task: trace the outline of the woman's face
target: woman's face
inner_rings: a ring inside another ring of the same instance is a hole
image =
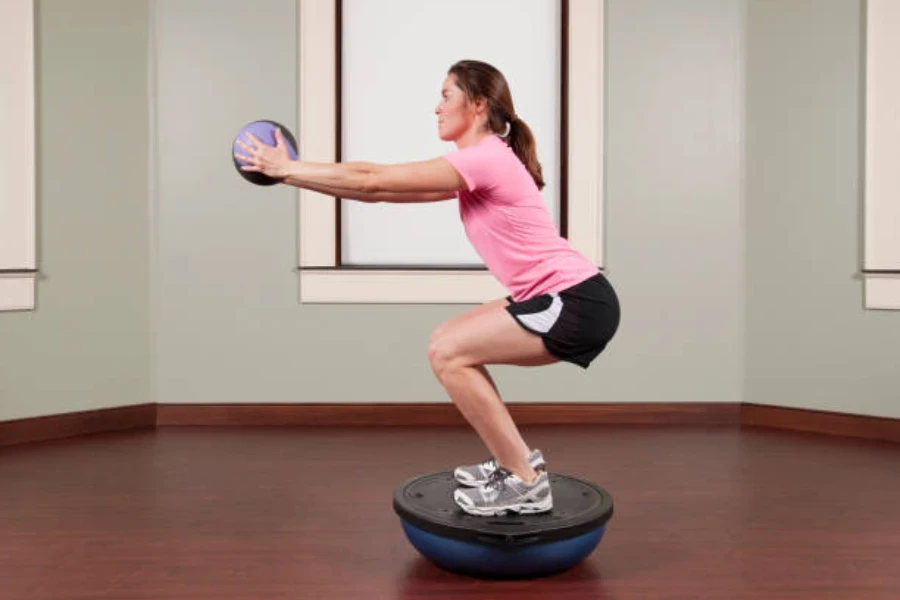
[[[441,94],[441,99],[435,110],[438,120],[438,131],[440,139],[447,141],[454,141],[471,129],[477,114],[476,105],[469,102],[465,94],[456,84],[456,77],[451,74],[446,77],[442,85]]]

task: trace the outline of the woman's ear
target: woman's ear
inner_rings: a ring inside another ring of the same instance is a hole
[[[474,101],[474,107],[476,115],[486,115],[488,111],[487,99],[483,98],[479,98]]]

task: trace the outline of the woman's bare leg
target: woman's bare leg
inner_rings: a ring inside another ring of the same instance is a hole
[[[504,308],[508,302],[501,300],[480,306],[441,325],[433,334],[429,348],[429,360],[436,375],[461,413],[473,427],[498,463],[510,470],[525,481],[531,481],[536,474],[526,458],[530,450],[510,415],[485,367],[489,364],[507,364],[525,366],[549,365],[559,360],[548,353],[539,337],[523,329]]]
[[[471,320],[475,317],[494,311],[497,307],[504,308],[509,304],[508,300],[504,298],[479,305],[446,321],[438,326],[432,334],[430,344],[443,337],[443,334]],[[499,396],[499,392],[495,382],[484,365],[477,365],[476,367],[485,377],[489,382],[494,390]]]

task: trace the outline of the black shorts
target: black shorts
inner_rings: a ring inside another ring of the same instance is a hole
[[[604,275],[599,273],[574,286],[556,293],[543,294],[520,302],[514,302],[511,297],[506,297],[510,304],[505,308],[523,328],[541,337],[548,352],[560,360],[573,363],[586,369],[589,365],[605,348],[618,329],[620,318],[620,308],[616,293]]]

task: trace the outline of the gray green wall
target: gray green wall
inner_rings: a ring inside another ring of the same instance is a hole
[[[743,334],[743,228],[741,220],[742,35],[742,0],[610,0],[607,4],[606,216],[607,220],[606,249],[611,277],[621,292],[623,309],[621,336],[577,398],[587,400],[739,402],[742,394]],[[564,377],[554,384],[564,391],[569,385]]]
[[[270,0],[265,11],[235,0],[162,0],[158,3],[159,117],[158,269],[155,282],[159,401],[168,402],[446,402],[425,358],[430,330],[467,306],[310,306],[297,304],[295,206],[291,189],[256,189],[237,178],[226,154],[232,137],[244,121],[263,117],[296,124],[295,0]],[[496,369],[498,383],[509,401],[741,401],[743,341],[740,198],[741,6],[740,0],[640,1],[610,1],[608,20],[608,126],[609,268],[625,309],[619,338],[588,373],[566,364],[538,370]]]
[[[229,146],[239,125],[261,116],[296,125],[295,0],[267,0],[265,12],[238,0],[157,0],[152,18],[145,2],[40,0],[39,5],[39,128],[41,280],[38,312],[0,315],[0,420],[143,402],[445,402],[444,393],[431,374],[425,355],[429,331],[466,306],[333,306],[297,304],[295,194],[290,188],[261,189],[242,183],[230,165]],[[606,144],[608,266],[623,303],[622,328],[609,350],[587,373],[565,364],[535,370],[500,368],[495,373],[507,400],[516,402],[749,401],[900,416],[895,399],[900,377],[888,371],[889,341],[897,338],[900,314],[863,312],[855,272],[859,265],[859,1],[663,0],[608,0]],[[147,90],[147,35],[154,39],[155,87]],[[154,147],[155,168],[148,173],[148,147]]]
[[[863,311],[860,280],[856,277],[862,265],[862,189],[864,36],[862,3],[855,0],[808,0],[774,1],[751,0],[748,7],[747,86],[747,356],[745,401],[900,418],[899,312]]]
[[[38,0],[36,8],[36,36],[38,203],[38,259],[41,272],[36,312],[0,313],[0,420],[151,402],[149,361],[148,194],[147,6],[145,1],[95,0]]]

